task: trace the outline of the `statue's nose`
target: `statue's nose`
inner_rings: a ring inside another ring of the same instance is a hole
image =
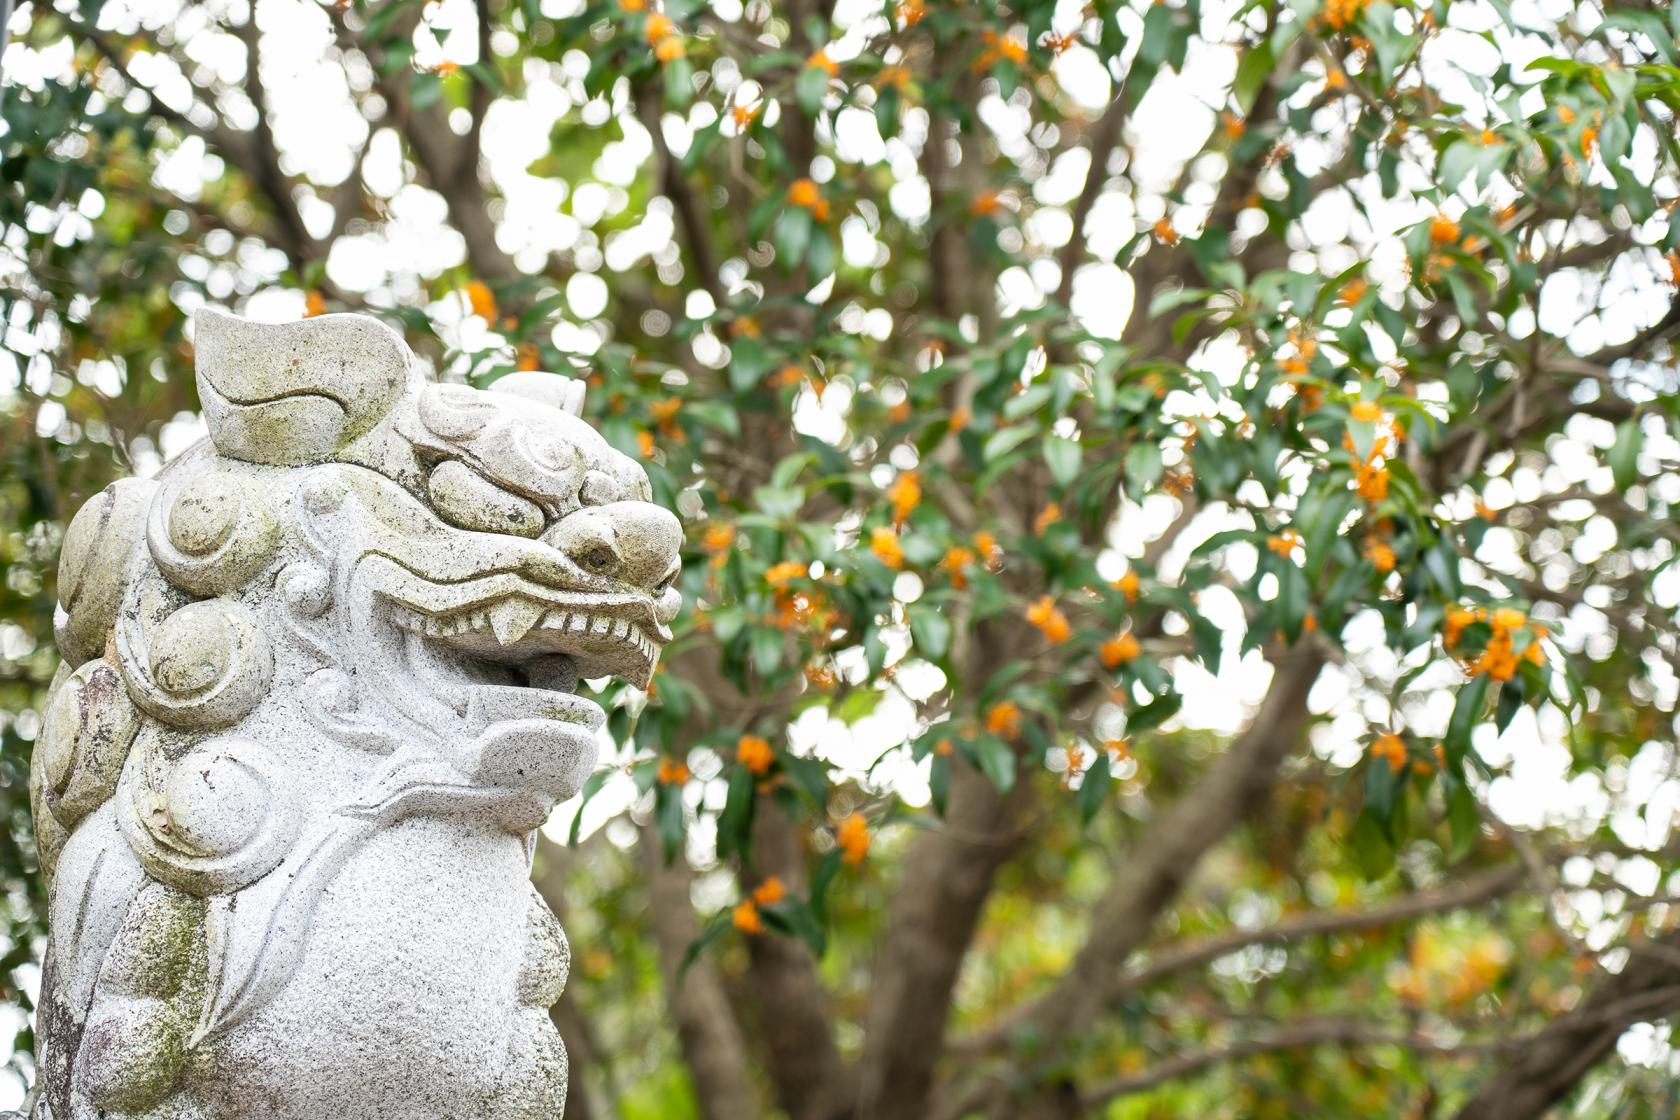
[[[670,512],[648,502],[622,501],[584,508],[562,518],[544,536],[544,540],[584,570],[635,586],[655,595],[663,591],[678,573],[682,531],[679,520]]]

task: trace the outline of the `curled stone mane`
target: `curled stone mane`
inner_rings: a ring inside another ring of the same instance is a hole
[[[554,374],[512,374],[487,391],[426,381],[401,338],[372,318],[344,314],[272,326],[205,311],[196,319],[197,381],[210,434],[151,480],[119,480],[80,509],[64,537],[55,628],[64,663],[52,685],[30,785],[49,900],[50,935],[39,1011],[40,1089],[31,1120],[247,1118],[558,1117],[564,1104],[567,1060],[546,1014],[567,976],[566,938],[527,880],[532,832],[592,769],[603,712],[575,691],[580,678],[618,676],[645,688],[678,607],[679,522],[655,504],[645,472],[580,419],[582,384]]]

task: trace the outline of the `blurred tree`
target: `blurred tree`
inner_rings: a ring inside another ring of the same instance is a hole
[[[51,652],[52,561],[65,517],[118,472],[149,472],[196,433],[187,315],[208,301],[269,318],[363,309],[398,323],[442,376],[486,382],[514,368],[588,371],[591,416],[689,523],[685,625],[650,693],[608,696],[617,751],[539,855],[538,880],[566,918],[579,959],[557,1019],[575,1059],[572,1118],[787,1115],[795,1120],[1326,1115],[1506,1117],[1674,1115],[1680,1066],[1663,1023],[1680,1011],[1675,526],[1680,310],[1680,14],[1661,4],[1269,2],[665,0],[187,0],[142,4],[30,0],[12,18],[0,139],[0,409],[6,469],[0,484],[0,762],[6,781],[4,998],[26,1008],[41,912],[22,787]]]

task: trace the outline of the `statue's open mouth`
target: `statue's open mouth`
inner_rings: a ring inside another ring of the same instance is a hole
[[[551,719],[597,729],[605,719],[600,707],[575,693],[579,679],[617,675],[637,687],[647,687],[660,650],[671,633],[658,619],[651,599],[638,595],[584,595],[547,588],[510,573],[499,573],[453,585],[404,578],[399,594],[386,590],[387,616],[402,633],[405,659],[411,672],[475,726],[507,719]]]

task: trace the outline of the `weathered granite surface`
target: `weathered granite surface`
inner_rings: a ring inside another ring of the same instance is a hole
[[[39,1015],[41,1091],[32,1120],[558,1118],[567,1088],[566,1055],[546,1013],[567,979],[564,933],[528,882],[533,831],[591,770],[602,710],[574,692],[578,679],[614,675],[645,685],[678,607],[678,519],[653,504],[645,472],[577,417],[583,385],[553,374],[513,374],[488,391],[426,382],[400,337],[370,317],[337,315],[272,326],[205,311],[196,319],[197,378],[211,434],[152,480],[120,480],[79,511],[63,543],[57,632],[65,663],[53,686],[31,780],[52,924]]]

